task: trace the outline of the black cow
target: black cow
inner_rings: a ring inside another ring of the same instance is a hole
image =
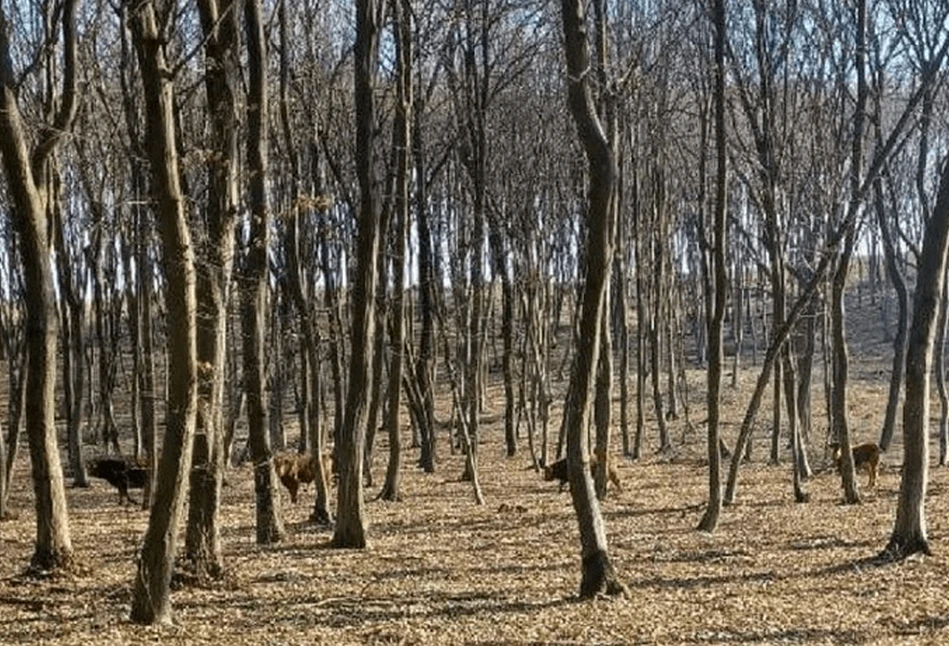
[[[145,466],[132,459],[120,456],[112,457],[102,457],[94,459],[89,462],[89,474],[94,477],[104,479],[117,489],[119,493],[119,502],[136,503],[129,494],[129,489],[144,489],[149,472]]]
[[[544,481],[560,480],[560,485],[559,490],[563,491],[564,487],[568,484],[569,478],[568,473],[567,458],[563,458],[550,465],[544,467]],[[612,465],[608,465],[607,477],[611,481],[618,491],[622,491],[621,481],[618,474]],[[597,464],[597,460],[595,456],[591,456],[589,464],[592,476],[594,474]]]

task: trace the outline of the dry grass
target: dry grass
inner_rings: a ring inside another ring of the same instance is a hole
[[[579,548],[576,522],[569,496],[528,468],[528,458],[504,459],[495,405],[481,452],[482,480],[488,505],[475,507],[468,483],[458,482],[462,458],[448,455],[443,442],[438,474],[428,475],[406,466],[402,503],[369,503],[371,547],[363,551],[327,549],[330,532],[306,524],[311,488],[294,507],[284,494],[281,504],[289,536],[272,548],[254,545],[252,479],[248,467],[229,472],[223,510],[227,580],[213,588],[186,588],[174,591],[175,627],[147,628],[128,623],[130,587],[146,514],[117,506],[115,492],[101,481],[88,490],[68,490],[72,537],[84,574],[39,582],[21,575],[31,555],[35,522],[24,457],[11,503],[20,519],[0,524],[0,644],[245,643],[249,644],[478,643],[949,643],[949,560],[946,556],[949,470],[933,468],[928,506],[933,556],[884,567],[867,567],[863,561],[883,549],[893,524],[899,479],[899,448],[888,452],[878,486],[857,506],[841,506],[839,480],[823,465],[823,429],[814,430],[812,460],[818,472],[809,483],[810,503],[793,503],[789,465],[767,466],[765,436],[756,439],[756,461],[742,468],[737,505],[727,508],[714,535],[695,532],[707,495],[707,471],[700,459],[705,446],[699,433],[685,433],[680,420],[673,428],[679,451],[668,459],[652,455],[637,464],[616,460],[625,489],[603,503],[613,561],[630,589],[629,597],[578,602]],[[867,368],[868,381],[855,380],[850,410],[857,441],[874,439],[881,420],[884,383]],[[733,437],[756,371],[747,367],[743,390],[725,392],[728,437]],[[691,392],[697,404],[703,396],[698,372]],[[374,472],[382,479],[384,446]]]

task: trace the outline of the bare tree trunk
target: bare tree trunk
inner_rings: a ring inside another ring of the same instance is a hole
[[[604,313],[601,320],[601,345],[596,372],[593,411],[595,432],[594,451],[597,461],[597,466],[594,475],[594,484],[598,500],[605,499],[607,492],[607,480],[609,467],[609,448],[612,417],[612,391],[613,373],[612,340],[609,311],[612,307],[608,287],[604,296]],[[612,263],[612,254],[609,261]]]
[[[628,311],[628,293],[626,275],[627,260],[625,256],[627,242],[623,217],[618,217],[616,224],[616,247],[613,260],[613,289],[616,315],[615,319],[617,343],[619,347],[619,373],[618,377],[620,392],[620,425],[623,457],[632,457],[632,438],[630,432],[630,416],[629,361],[630,357]],[[621,206],[623,200],[622,167],[619,171],[619,186],[617,198]],[[622,214],[622,207],[618,206],[616,211]]]
[[[644,216],[639,206],[638,178],[634,170],[633,183],[634,204],[633,233],[633,243],[637,261],[637,267],[635,272],[637,325],[636,338],[636,428],[633,446],[632,458],[637,461],[642,455],[643,439],[645,431],[645,416],[647,365],[645,353],[645,329],[647,318],[644,294],[645,286],[643,276],[646,264],[642,261],[644,246],[642,239],[642,221]]]
[[[804,487],[805,477],[801,455],[804,448],[800,434],[800,428],[798,416],[796,377],[794,368],[795,360],[789,344],[785,344],[783,352],[784,372],[786,377],[785,386],[785,397],[787,406],[788,422],[792,454],[792,483],[795,501],[799,503],[808,502],[809,496]]]
[[[384,485],[378,497],[384,500],[396,501],[401,499],[400,477],[402,460],[400,431],[401,423],[401,388],[403,377],[406,342],[405,337],[404,275],[410,205],[410,171],[412,91],[412,56],[411,21],[413,9],[411,0],[393,0],[392,6],[395,36],[396,71],[398,79],[396,113],[393,128],[393,151],[395,158],[394,214],[393,295],[391,306],[392,325],[391,330],[392,357],[389,368],[387,416],[385,422],[389,443],[389,458]]]
[[[493,270],[496,277],[500,277],[502,290],[501,332],[503,345],[502,356],[502,367],[505,397],[504,432],[506,455],[512,458],[517,452],[517,436],[515,426],[516,411],[514,381],[514,333],[515,323],[514,290],[507,260],[507,251],[505,247],[505,237],[502,231],[502,214],[493,213],[488,217],[489,229],[489,244],[491,249]]]
[[[167,65],[154,6],[150,0],[129,8],[132,27],[144,89],[147,129],[146,142],[162,239],[167,286],[168,346],[175,349],[169,353],[166,428],[152,507],[135,578],[131,608],[131,621],[148,624],[172,622],[170,587],[177,544],[178,526],[188,488],[188,472],[191,465],[192,442],[196,420],[197,375],[195,261],[180,182],[175,132],[173,81],[167,74]]]
[[[435,297],[436,283],[433,244],[426,187],[427,178],[422,137],[422,104],[414,106],[412,140],[417,188],[415,196],[415,208],[418,233],[419,313],[421,320],[418,357],[412,369],[420,398],[420,407],[415,416],[421,443],[419,463],[425,473],[435,472],[436,444],[434,409],[433,374],[435,367]],[[419,96],[419,102],[425,97]]]
[[[268,125],[267,56],[260,0],[244,0],[245,31],[248,47],[248,154],[250,219],[248,249],[244,263],[241,290],[243,369],[244,385],[247,399],[248,432],[251,457],[254,463],[254,476],[256,508],[256,538],[258,545],[280,542],[285,535],[277,504],[276,478],[270,445],[268,402],[266,392],[266,366],[265,349],[268,288],[269,208],[267,197],[268,152],[267,131]]]
[[[76,0],[68,0],[62,5],[63,55],[63,89],[59,107],[51,124],[45,124],[39,133],[35,149],[30,150],[31,135],[25,129],[17,99],[18,82],[14,71],[6,7],[0,7],[0,151],[13,203],[13,223],[19,237],[25,278],[27,343],[26,424],[32,468],[37,529],[31,569],[39,571],[70,570],[73,556],[63,477],[58,448],[55,421],[56,346],[57,340],[55,295],[49,258],[50,248],[47,200],[51,199],[49,188],[50,175],[56,170],[49,165],[51,157],[73,123],[77,107],[76,70]]]
[[[714,291],[706,295],[706,311],[709,347],[709,358],[707,378],[708,439],[707,450],[709,465],[709,503],[698,527],[701,531],[713,532],[716,528],[722,505],[720,436],[721,386],[724,356],[722,346],[723,328],[728,286],[725,250],[727,246],[726,204],[727,170],[727,149],[725,119],[725,63],[726,17],[725,0],[715,0],[712,17],[714,22],[715,62],[714,71],[715,93],[716,180],[715,207],[710,246],[710,267],[714,280]],[[706,236],[704,229],[700,234]]]
[[[651,310],[649,314],[649,370],[651,375],[653,399],[659,434],[659,453],[669,453],[672,448],[666,417],[666,407],[663,401],[661,384],[662,364],[661,359],[663,342],[663,308],[664,300],[662,287],[664,282],[667,223],[667,208],[665,196],[665,180],[662,168],[655,171],[653,179],[655,210],[658,220],[655,224],[652,242],[654,252],[652,257],[653,267],[652,295]]]
[[[0,424],[0,522],[5,520],[12,519],[13,515],[9,512],[7,503],[8,499],[7,492],[7,483],[6,442],[2,428]]]
[[[380,212],[373,160],[373,145],[375,122],[374,90],[378,57],[379,35],[382,8],[379,0],[357,0],[354,86],[356,109],[356,163],[360,194],[357,235],[356,268],[352,290],[352,349],[343,423],[338,451],[340,467],[336,524],[332,543],[337,548],[364,548],[366,544],[366,523],[363,490],[363,461],[368,403],[372,396],[373,352],[375,333],[375,316],[379,244]]]
[[[897,511],[893,532],[881,557],[890,560],[901,559],[918,552],[930,554],[925,513],[925,501],[928,477],[930,385],[935,329],[946,272],[946,259],[949,246],[949,164],[945,164],[942,171],[938,196],[931,216],[927,224],[917,274],[931,279],[918,281],[914,298],[913,317],[908,344],[905,400],[903,410],[903,437],[904,459]]]
[[[949,314],[949,280],[946,280],[943,291],[941,306],[939,310],[935,343],[935,372],[940,403],[940,412],[938,432],[939,444],[939,466],[946,466],[949,461],[949,392],[947,388],[946,378],[947,318]]]
[[[146,463],[148,467],[148,475],[143,493],[142,509],[149,509],[154,501],[155,485],[158,462],[157,429],[157,420],[155,405],[157,395],[154,365],[154,336],[152,326],[152,295],[153,263],[149,255],[149,241],[151,237],[152,227],[145,225],[140,217],[139,246],[139,265],[142,271],[140,300],[142,313],[142,354],[141,393],[142,431],[143,445]]]
[[[7,433],[3,439],[6,443],[5,471],[5,481],[0,487],[0,495],[4,496],[0,503],[4,506],[8,505],[15,465],[18,454],[19,440],[25,407],[27,350],[25,338],[26,334],[21,325],[13,325],[0,316],[0,333],[2,333],[4,343],[3,350],[6,355],[9,390],[8,400]],[[17,276],[17,288],[14,293],[22,294],[22,274],[12,267],[18,261],[17,254],[10,254],[8,260],[11,276]]]
[[[572,501],[577,515],[581,546],[582,570],[580,596],[585,599],[604,592],[611,595],[626,594],[626,588],[615,571],[608,552],[606,530],[587,465],[588,459],[584,437],[588,423],[600,345],[600,335],[612,255],[610,215],[616,177],[616,170],[612,151],[601,126],[586,79],[591,66],[584,6],[579,0],[562,0],[562,12],[567,68],[568,103],[587,157],[590,170],[589,206],[587,217],[586,279],[584,286],[580,330],[565,413],[567,432],[567,457]]]
[[[148,474],[143,493],[142,510],[150,509],[153,500],[158,459],[157,440],[157,422],[155,411],[154,339],[152,325],[152,291],[154,275],[150,249],[153,232],[153,224],[145,206],[148,195],[146,158],[137,102],[138,93],[132,85],[135,69],[128,14],[128,5],[122,5],[120,12],[120,61],[123,72],[120,76],[124,115],[131,145],[130,164],[130,177],[132,196],[131,210],[135,238],[132,242],[138,270],[134,299],[137,305],[137,338],[135,344],[137,355],[135,359],[140,421],[141,427],[136,434],[141,436],[142,455],[135,455],[145,459]]]
[[[205,79],[212,150],[208,165],[208,193],[206,209],[206,227],[198,241],[197,293],[198,297],[197,348],[199,367],[197,424],[191,473],[189,515],[185,545],[185,555],[188,566],[199,580],[222,577],[224,568],[220,531],[220,499],[226,458],[223,425],[223,409],[227,343],[226,325],[230,277],[233,261],[236,213],[238,206],[238,122],[235,92],[239,65],[238,17],[235,0],[201,0],[198,5],[203,32],[207,38],[205,45]]]
[[[301,224],[299,200],[299,163],[296,148],[293,141],[288,102],[290,63],[289,26],[287,16],[286,3],[280,3],[279,8],[280,48],[280,117],[286,151],[290,162],[292,218],[288,225],[289,231],[285,240],[290,289],[290,293],[298,313],[305,355],[302,362],[306,365],[304,391],[308,396],[304,398],[304,409],[302,413],[308,427],[310,452],[314,459],[315,483],[314,505],[310,515],[310,521],[324,525],[330,525],[333,519],[329,509],[329,494],[328,481],[332,474],[326,473],[326,463],[323,459],[326,441],[320,410],[322,398],[322,365],[320,353],[321,337],[314,311],[311,295],[307,291],[299,252]],[[323,199],[322,173],[317,170],[313,172],[315,194]],[[316,157],[310,161],[318,168],[320,163],[318,146],[312,146],[312,153]]]
[[[76,293],[78,290],[73,271],[81,272],[81,267],[72,268],[65,241],[67,235],[60,207],[50,204],[56,252],[58,282],[61,292],[62,368],[64,410],[66,415],[67,429],[68,457],[73,478],[73,487],[89,487],[83,456],[82,428],[83,418],[84,372],[82,368],[82,356],[84,341],[83,326],[84,298]],[[57,201],[61,198],[58,187],[54,194]]]
[[[835,438],[840,446],[842,476],[845,502],[850,505],[860,502],[851,447],[847,405],[849,363],[844,316],[844,295],[850,263],[856,240],[856,226],[853,222],[847,230],[845,241],[832,282],[832,324],[834,380],[833,389],[833,430]],[[854,115],[852,153],[850,174],[851,200],[856,201],[860,186],[860,178],[863,166],[863,136],[868,89],[866,79],[866,0],[861,0],[857,3],[856,48],[857,97]]]

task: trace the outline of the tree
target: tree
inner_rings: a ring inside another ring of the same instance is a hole
[[[270,446],[268,408],[266,395],[265,358],[267,283],[269,226],[269,209],[267,197],[268,149],[268,95],[266,78],[267,54],[260,0],[244,0],[245,32],[248,48],[248,72],[247,123],[250,219],[246,253],[242,269],[240,297],[241,301],[243,375],[247,404],[249,447],[255,470],[256,536],[259,545],[282,541],[284,530],[277,508],[276,479]]]
[[[400,477],[402,460],[400,431],[401,423],[401,402],[405,341],[404,273],[410,208],[410,169],[412,93],[412,64],[411,19],[413,12],[410,0],[393,0],[392,5],[396,52],[397,92],[392,151],[395,163],[392,241],[394,247],[393,260],[393,296],[391,306],[391,338],[392,356],[389,367],[387,414],[384,422],[389,442],[389,458],[384,486],[378,497],[385,500],[401,500]]]
[[[26,422],[34,487],[37,531],[31,567],[40,571],[67,569],[72,565],[72,549],[62,470],[59,455],[55,422],[56,345],[57,341],[56,305],[50,256],[51,179],[58,171],[53,160],[54,153],[72,126],[78,105],[76,57],[76,0],[66,0],[61,7],[62,48],[63,54],[61,95],[51,123],[44,124],[35,136],[27,132],[18,100],[19,82],[13,67],[14,51],[6,7],[0,4],[0,151],[14,206],[14,222],[20,241],[25,277],[27,344]],[[48,6],[47,24],[54,24],[53,8]],[[57,40],[53,34],[46,34],[47,42],[54,45]],[[45,57],[37,54],[37,61],[48,62]]]
[[[170,586],[177,544],[178,526],[188,488],[197,405],[197,372],[195,260],[180,181],[174,105],[174,84],[166,58],[157,15],[155,4],[149,0],[143,3],[131,2],[127,4],[143,84],[146,110],[146,149],[151,166],[153,194],[162,242],[168,322],[168,346],[174,350],[168,353],[168,389],[164,437],[152,507],[134,582],[131,615],[133,622],[170,624],[172,620]]]
[[[279,5],[280,47],[280,119],[290,178],[289,194],[291,214],[284,241],[290,296],[298,312],[303,341],[304,357],[300,360],[304,367],[301,386],[302,398],[301,433],[309,432],[309,448],[314,457],[324,455],[325,435],[320,414],[322,378],[322,365],[320,353],[321,338],[312,295],[308,290],[301,253],[302,212],[306,201],[300,196],[300,165],[292,131],[288,92],[290,83],[290,28],[285,1]],[[329,524],[333,521],[329,508],[328,476],[323,459],[315,459],[315,498],[310,520],[322,524]],[[328,202],[323,194],[324,190],[321,174],[315,171],[315,190],[318,202]],[[319,156],[319,147],[311,146],[314,156]],[[327,204],[316,204],[318,209],[323,209]]]
[[[375,315],[379,245],[380,209],[374,166],[373,148],[375,123],[375,105],[374,96],[382,5],[378,0],[356,0],[356,32],[354,78],[354,94],[356,109],[356,166],[360,197],[357,222],[356,269],[352,291],[352,336],[350,368],[340,446],[337,453],[340,459],[340,477],[338,490],[337,521],[332,542],[335,548],[364,548],[366,544],[366,525],[363,495],[363,478],[365,438],[374,364]]]
[[[0,425],[0,521],[6,520],[12,516],[8,510],[7,505],[7,481],[6,474],[7,468],[6,457],[6,439],[2,431],[2,425]]]
[[[222,412],[226,369],[226,326],[230,276],[233,262],[235,226],[238,204],[238,121],[236,93],[239,67],[239,36],[236,0],[202,0],[198,6],[205,42],[205,84],[209,125],[211,129],[207,167],[208,175],[208,194],[203,229],[198,237],[198,271],[196,288],[198,296],[197,345],[199,369],[197,425],[194,446],[185,555],[196,576],[218,578],[224,573],[220,538],[219,509],[225,459],[225,450]]]
[[[844,315],[844,295],[851,260],[856,242],[857,232],[856,221],[851,221],[845,230],[844,244],[840,252],[832,281],[832,300],[831,304],[833,359],[832,418],[834,440],[839,443],[841,456],[840,467],[846,504],[858,503],[860,498],[855,477],[855,468],[851,450],[847,403],[849,362]],[[859,0],[856,7],[856,56],[857,92],[853,121],[850,179],[851,199],[859,204],[861,179],[864,157],[863,144],[868,88],[866,78],[866,32],[867,12],[865,0]],[[858,205],[854,204],[849,209],[856,210]]]
[[[727,232],[726,225],[726,187],[727,181],[725,113],[725,61],[726,13],[725,0],[715,0],[712,15],[715,30],[714,99],[715,104],[716,158],[717,165],[714,216],[711,233],[709,266],[714,277],[714,288],[706,297],[706,311],[709,351],[708,360],[707,385],[709,485],[709,503],[699,525],[700,530],[711,532],[715,530],[722,505],[720,436],[721,388],[723,365],[722,337],[727,285],[725,254]]]
[[[904,106],[884,142],[877,146],[857,189],[852,191],[845,214],[835,229],[828,235],[824,246],[825,250],[805,283],[782,325],[774,330],[754,391],[743,418],[730,465],[724,500],[725,504],[734,503],[739,466],[751,432],[754,419],[760,406],[770,371],[779,357],[781,348],[798,319],[808,306],[830,269],[831,260],[858,216],[863,199],[895,150],[899,147],[909,120],[925,95],[927,88],[936,80],[936,73],[949,51],[949,37],[940,45],[931,65],[924,69],[918,84]]]
[[[881,556],[884,560],[898,560],[916,553],[930,554],[925,513],[925,499],[928,480],[930,385],[936,323],[943,293],[949,244],[949,164],[944,159],[939,190],[932,214],[926,226],[918,273],[927,280],[918,280],[913,301],[913,317],[909,335],[906,364],[906,386],[903,410],[903,435],[904,459],[896,517],[892,534]]]
[[[586,269],[579,334],[564,416],[567,433],[567,455],[571,494],[579,525],[581,544],[582,570],[580,597],[589,598],[603,592],[613,595],[626,593],[625,587],[619,580],[608,554],[606,530],[587,465],[589,458],[584,438],[591,414],[591,402],[600,345],[600,336],[612,257],[612,240],[610,220],[616,173],[612,150],[601,125],[587,81],[592,66],[587,37],[587,20],[584,4],[579,0],[562,0],[562,14],[567,70],[568,104],[585,151],[589,167],[589,201],[587,215]]]

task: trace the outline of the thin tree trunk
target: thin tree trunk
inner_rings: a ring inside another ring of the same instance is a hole
[[[332,523],[333,518],[329,508],[329,493],[328,482],[331,474],[326,473],[326,463],[323,459],[326,441],[320,410],[322,399],[322,365],[320,353],[321,337],[310,296],[307,292],[300,255],[301,209],[299,203],[299,163],[295,145],[293,141],[287,94],[289,89],[290,55],[289,30],[286,3],[280,3],[279,8],[280,46],[280,118],[286,151],[290,162],[292,218],[288,224],[289,231],[285,242],[291,297],[297,310],[302,333],[305,356],[303,360],[306,366],[304,390],[307,394],[302,415],[306,419],[309,435],[309,448],[314,461],[315,481],[315,496],[310,521],[326,526]],[[316,169],[312,175],[316,181],[313,187],[317,196],[323,197],[322,173]],[[320,163],[319,146],[313,146],[311,151],[317,157],[310,161],[318,168]]]
[[[716,529],[722,505],[720,436],[721,386],[724,359],[722,346],[724,318],[728,288],[725,252],[727,244],[726,212],[727,162],[727,149],[725,119],[725,62],[726,16],[725,0],[715,0],[713,12],[715,49],[715,96],[716,178],[715,207],[710,250],[710,268],[714,277],[714,292],[707,294],[706,304],[709,350],[707,381],[708,436],[707,449],[709,465],[709,503],[697,529],[711,533]]]
[[[949,393],[946,381],[947,317],[949,316],[949,281],[945,281],[942,297],[942,302],[939,311],[935,344],[935,372],[940,403],[940,412],[938,432],[939,442],[939,466],[946,466],[949,461]]]
[[[844,297],[851,259],[856,241],[856,223],[851,223],[847,230],[845,241],[832,282],[832,328],[834,377],[832,407],[833,430],[835,439],[840,445],[841,467],[845,503],[852,505],[861,501],[855,478],[855,467],[851,450],[847,402],[849,371],[849,356],[845,329],[844,306]],[[850,176],[851,200],[856,201],[860,186],[860,177],[863,165],[863,140],[866,105],[868,93],[866,78],[866,0],[860,0],[857,4],[856,47],[857,99],[854,115],[854,128]]]
[[[392,357],[389,368],[387,415],[385,425],[389,441],[389,458],[384,485],[379,495],[381,499],[393,501],[401,499],[400,477],[402,460],[400,431],[401,423],[401,385],[403,377],[405,340],[404,274],[410,204],[410,171],[412,88],[412,61],[411,18],[413,11],[411,0],[393,0],[392,6],[394,25],[398,83],[398,91],[393,136],[395,162],[394,235],[393,274],[394,292],[391,305],[392,326],[391,331]]]
[[[427,198],[425,157],[423,148],[421,112],[423,105],[415,105],[412,138],[417,188],[415,198],[416,221],[418,232],[419,312],[421,319],[418,356],[413,371],[420,397],[421,409],[416,417],[421,444],[419,462],[424,472],[431,473],[435,472],[436,444],[434,409],[433,372],[435,368],[435,295],[436,283],[432,234]]]
[[[253,461],[256,509],[256,538],[258,545],[280,542],[285,535],[277,504],[276,478],[270,445],[268,400],[266,392],[266,321],[268,286],[269,210],[266,186],[268,170],[268,151],[267,130],[268,126],[267,55],[260,0],[244,0],[245,31],[248,47],[248,155],[250,219],[249,230],[249,246],[244,263],[241,290],[243,370],[244,385],[247,399],[248,432],[251,457]]]
[[[61,316],[63,368],[62,372],[64,405],[67,427],[68,457],[73,478],[73,487],[89,487],[83,455],[82,429],[83,419],[84,372],[81,363],[84,340],[82,298],[76,296],[76,288],[65,243],[66,234],[61,209],[53,205],[51,216],[55,224],[53,232],[56,247],[58,278],[61,294]],[[56,200],[60,197],[56,189]]]

